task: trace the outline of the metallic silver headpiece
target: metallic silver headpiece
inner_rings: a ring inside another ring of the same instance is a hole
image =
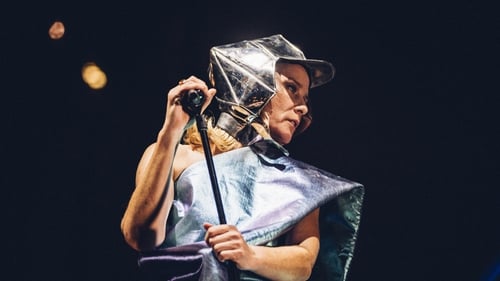
[[[260,122],[259,114],[264,107],[276,92],[276,88],[274,75],[276,62],[281,61],[300,64],[308,71],[310,79],[310,89],[325,84],[333,78],[334,68],[331,63],[321,60],[307,59],[301,50],[284,38],[280,33],[272,36],[212,47],[210,51],[210,59],[209,76],[212,84],[217,90],[216,98],[219,104],[220,115],[216,125],[244,144],[249,143],[257,134],[249,125],[253,122]],[[300,133],[309,126],[311,117],[307,116],[302,122],[296,133]]]

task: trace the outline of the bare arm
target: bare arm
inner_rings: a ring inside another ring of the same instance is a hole
[[[204,108],[208,105],[215,93],[215,89],[208,89],[204,81],[192,76],[183,84],[176,86],[169,91],[167,99],[167,109],[164,123],[157,137],[157,141],[146,149],[138,165],[136,176],[136,185],[121,221],[121,229],[127,243],[133,248],[140,251],[150,250],[162,243],[165,237],[166,223],[173,199],[173,181],[176,162],[174,158],[179,140],[190,117],[183,110],[178,100],[181,94],[190,89],[201,89],[207,97]]]
[[[243,239],[239,231],[233,226],[226,225],[214,226],[206,224],[207,232],[206,241],[213,249],[217,257],[221,261],[230,260],[234,261],[239,269],[248,270],[271,280],[307,280],[310,276],[319,251],[319,208],[307,216],[292,229],[287,236],[287,242],[288,246],[272,247],[248,245]]]

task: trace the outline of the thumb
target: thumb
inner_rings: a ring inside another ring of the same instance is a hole
[[[203,226],[206,232],[212,225],[213,226],[212,224],[208,223],[204,223]],[[205,235],[204,239],[207,243],[208,245],[208,232],[205,233]]]
[[[212,226],[214,225],[209,223],[204,223],[203,226],[205,230],[207,230]]]

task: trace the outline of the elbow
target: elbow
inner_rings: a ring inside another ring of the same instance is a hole
[[[305,264],[299,268],[298,269],[297,273],[289,280],[304,281],[310,280],[313,271],[313,267],[308,264]]]
[[[290,272],[286,273],[287,274],[279,279],[280,280],[295,281],[306,281],[311,280],[313,268],[306,265],[296,267],[294,273]]]
[[[130,247],[137,251],[143,252],[144,251],[150,251],[155,249],[159,245],[157,237],[158,237],[158,232],[150,228],[133,225],[128,224],[122,221],[121,226],[121,231],[125,241]]]
[[[301,263],[301,266],[297,273],[298,280],[310,280],[311,277],[313,273],[314,268],[316,261],[316,256],[314,255],[307,255],[305,258],[305,262]]]
[[[303,280],[309,280],[311,277],[313,269],[313,267],[306,267],[303,272],[303,276],[304,276]]]
[[[140,236],[141,238],[140,232],[138,227],[135,227],[124,221],[126,220],[122,220],[120,227],[123,237],[126,243],[132,248],[137,251],[142,251],[141,246],[140,248],[141,243],[138,241],[141,241]]]

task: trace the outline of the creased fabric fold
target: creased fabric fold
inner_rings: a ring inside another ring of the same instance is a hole
[[[345,280],[353,253],[360,221],[364,189],[361,184],[343,178],[290,157],[274,141],[262,140],[249,146],[214,156],[213,158],[227,222],[237,226],[248,243],[254,245],[281,245],[280,237],[310,212],[320,207],[321,248],[311,280]],[[203,240],[205,232],[203,228],[203,222],[218,224],[218,216],[207,167],[205,161],[200,161],[187,168],[177,180],[175,199],[169,219],[167,236],[163,244],[155,251],[140,254],[138,263],[148,280],[214,280],[223,281],[228,279],[225,264],[218,262]],[[243,272],[240,280],[267,280],[253,274]]]

